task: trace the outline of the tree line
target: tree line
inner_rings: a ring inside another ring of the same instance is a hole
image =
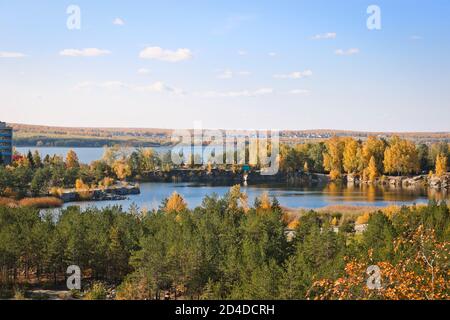
[[[14,289],[32,282],[47,286],[64,281],[66,268],[70,265],[80,266],[85,281],[93,280],[116,287],[116,299],[160,299],[167,297],[174,299],[380,299],[450,299],[449,251],[450,247],[450,212],[447,204],[432,202],[426,206],[405,207],[394,210],[373,212],[368,218],[366,231],[361,234],[355,232],[354,221],[339,221],[337,231],[335,220],[341,216],[307,212],[293,223],[275,200],[263,195],[250,206],[244,193],[235,185],[222,199],[214,195],[205,197],[201,205],[190,210],[182,196],[176,193],[164,201],[157,210],[144,211],[132,206],[126,213],[119,206],[102,209],[71,207],[62,210],[57,214],[43,213],[35,209],[0,207],[0,241],[1,295],[7,297],[13,295]],[[383,286],[380,290],[368,290],[366,284],[366,270],[369,265],[380,266]],[[294,228],[295,236],[291,238],[286,235],[287,224]],[[105,297],[88,292],[85,297]]]
[[[328,173],[333,180],[341,178],[345,174],[356,175],[361,177],[363,181],[373,181],[384,175],[407,175],[433,172],[440,177],[448,171],[449,144],[445,142],[435,143],[431,145],[423,144],[416,145],[414,142],[394,136],[389,140],[382,139],[372,136],[363,141],[348,137],[343,138],[333,137],[323,142],[302,144],[294,146],[282,146],[280,154],[280,167],[285,172],[299,172],[297,171],[320,173]]]

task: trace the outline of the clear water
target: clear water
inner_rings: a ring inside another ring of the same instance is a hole
[[[332,184],[324,187],[309,188],[301,187],[292,187],[285,185],[256,185],[242,186],[242,191],[248,194],[249,204],[253,204],[256,197],[260,196],[263,192],[267,192],[270,197],[276,197],[282,206],[290,208],[319,208],[331,205],[374,206],[380,207],[394,204],[398,205],[418,203],[426,203],[430,199],[450,199],[448,195],[429,191],[425,189],[395,189],[374,187],[352,188]],[[224,186],[190,183],[142,183],[141,188],[141,194],[129,196],[129,199],[121,201],[89,202],[68,203],[64,206],[78,205],[84,208],[89,206],[104,207],[114,205],[120,205],[126,210],[133,204],[142,209],[156,209],[164,199],[168,197],[175,191],[183,196],[190,208],[199,206],[205,196],[215,194],[223,197],[229,190],[230,186]]]

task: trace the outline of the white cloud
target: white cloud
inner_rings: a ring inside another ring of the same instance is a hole
[[[281,79],[299,79],[312,76],[312,74],[313,74],[311,70],[307,70],[303,71],[298,71],[287,74],[278,74],[274,75],[274,78]]]
[[[248,52],[244,50],[239,50],[237,53],[239,54],[237,55],[244,56],[248,54]]]
[[[337,36],[338,35],[334,32],[331,32],[327,33],[314,35],[311,39],[314,40],[320,40],[331,39],[335,39]]]
[[[267,54],[271,57],[273,57],[277,56],[277,53],[276,52],[270,52]]]
[[[216,98],[221,97],[226,98],[247,97],[256,97],[260,96],[269,95],[273,93],[275,91],[271,88],[259,88],[261,89],[252,90],[230,91],[222,92],[214,91],[210,91],[202,93],[197,93],[196,95],[209,98]]]
[[[150,70],[145,68],[141,68],[137,70],[137,73],[141,75],[146,75],[150,73]]]
[[[111,53],[109,50],[105,50],[96,48],[87,48],[83,49],[66,49],[62,50],[59,54],[62,56],[79,57],[94,57],[108,55]]]
[[[296,89],[289,91],[289,94],[298,95],[309,95],[310,93],[310,91],[305,89]]]
[[[421,40],[424,38],[421,36],[417,35],[413,35],[408,39],[415,41]]]
[[[26,55],[22,53],[18,52],[7,52],[3,51],[1,52],[0,53],[0,58],[21,58],[26,57]]]
[[[189,49],[183,48],[178,49],[174,51],[172,50],[163,49],[159,47],[148,47],[143,50],[139,53],[140,58],[147,59],[152,59],[170,62],[178,62],[191,59],[193,55]]]
[[[235,72],[231,70],[223,70],[219,75],[218,73],[217,78],[220,79],[232,79],[235,75],[242,76],[247,76],[251,75],[251,72],[247,71],[239,71]]]
[[[113,21],[113,24],[116,25],[121,26],[125,25],[125,24],[124,20],[118,17],[119,18],[115,18]]]
[[[119,81],[112,81],[98,82],[86,81],[78,84],[75,87],[76,90],[87,89],[106,89],[111,90],[124,89],[131,90],[139,92],[168,93],[177,94],[185,94],[182,90],[174,88],[168,85],[161,81],[154,82],[148,85],[137,85],[129,84]]]
[[[350,48],[352,49],[345,50],[341,49],[335,50],[335,54],[341,56],[348,56],[356,54],[357,54],[361,51],[357,48]]]
[[[161,81],[158,81],[146,86],[137,86],[133,88],[136,90],[142,92],[153,92],[162,93],[164,92],[176,94],[185,94],[182,90],[174,88],[168,85]]]

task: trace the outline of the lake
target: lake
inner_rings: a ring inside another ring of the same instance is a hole
[[[73,150],[77,153],[79,161],[82,163],[88,164],[93,161],[98,160],[102,158],[104,152],[104,148],[84,148],[54,147],[16,147],[15,149],[22,154],[26,155],[29,151],[33,152],[37,150],[43,159],[47,155],[51,156],[56,154],[65,158],[69,150]],[[163,147],[153,147],[154,150],[160,153],[165,153],[170,150],[170,147],[165,146]],[[130,149],[130,151],[134,149]]]
[[[331,205],[381,206],[393,204],[399,205],[417,203],[424,203],[433,198],[450,200],[450,195],[426,189],[411,189],[367,186],[355,187],[339,186],[332,184],[322,187],[311,188],[290,186],[283,184],[276,185],[254,185],[242,186],[242,190],[248,194],[249,204],[253,204],[256,197],[266,192],[272,197],[277,197],[281,205],[290,208],[319,208]],[[141,208],[156,209],[164,199],[168,197],[175,191],[181,194],[191,208],[200,205],[202,200],[205,196],[215,193],[219,196],[223,196],[228,191],[230,186],[223,186],[189,183],[142,183],[141,188],[141,194],[130,196],[128,200],[118,201],[70,203],[65,204],[66,207],[70,205],[79,205],[83,207],[93,206],[102,207],[113,205],[120,205],[127,210],[132,203]],[[20,147],[16,150],[22,153],[38,150],[42,157],[55,154],[65,156],[70,149],[74,150],[82,163],[89,163],[102,157],[104,148],[76,148],[42,147]],[[154,150],[160,153],[164,153],[170,150],[170,147],[155,147]]]
[[[374,206],[380,207],[394,204],[398,205],[418,203],[424,203],[433,198],[440,199],[445,198],[449,199],[447,195],[443,195],[438,192],[433,193],[429,190],[423,189],[384,188],[371,186],[355,187],[340,186],[332,184],[322,187],[307,188],[303,187],[295,187],[282,184],[278,185],[242,185],[242,191],[248,194],[249,204],[253,204],[256,197],[260,196],[263,192],[267,192],[270,197],[276,197],[282,206],[290,208],[309,208],[313,209],[333,205]],[[230,186],[222,186],[192,183],[142,183],[141,188],[141,194],[129,196],[128,200],[118,201],[65,203],[65,207],[72,205],[78,205],[84,208],[89,206],[104,207],[114,205],[121,205],[124,209],[128,209],[134,203],[140,208],[151,209],[156,209],[164,199],[168,197],[175,191],[182,195],[191,209],[200,205],[204,196],[215,194],[223,197],[229,190]]]
[[[72,148],[68,147],[17,147],[14,149],[25,156],[29,151],[33,152],[38,151],[43,159],[47,155],[52,156],[56,154],[65,158],[68,152],[71,150],[75,151],[77,153],[79,161],[85,164],[89,164],[93,161],[101,159],[103,155],[105,149],[96,147],[97,148],[80,148],[76,147]],[[150,147],[160,155],[163,155],[170,151],[173,148],[170,146],[159,146],[155,147]],[[201,154],[204,149],[200,146],[195,146],[194,149],[194,154]],[[190,147],[183,147],[186,160],[187,156],[190,152]],[[124,149],[130,153],[136,149],[134,148],[129,148]],[[216,152],[221,152],[222,148],[218,147]]]

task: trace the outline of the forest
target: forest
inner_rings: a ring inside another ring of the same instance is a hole
[[[82,271],[82,289],[70,291],[71,298],[84,299],[338,299],[450,299],[450,214],[448,206],[444,202],[372,212],[368,218],[366,232],[355,233],[354,221],[340,221],[336,224],[343,217],[310,211],[291,222],[275,200],[263,195],[250,207],[239,186],[233,186],[223,199],[213,195],[204,198],[201,206],[190,211],[181,195],[175,193],[161,204],[159,210],[145,211],[132,206],[127,213],[119,207],[80,210],[78,206],[63,209],[56,214],[31,208],[13,208],[0,205],[0,293],[2,298],[27,299],[27,291],[33,288],[63,288],[68,265],[78,265]],[[381,287],[375,291],[367,287],[367,267],[377,265],[381,271]],[[295,232],[293,237],[288,237],[285,232],[288,224]]]

